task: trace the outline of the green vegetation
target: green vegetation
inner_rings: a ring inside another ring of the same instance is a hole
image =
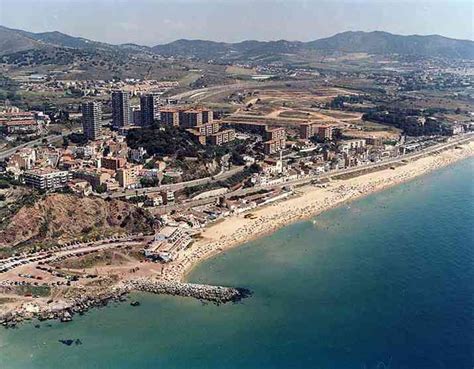
[[[434,135],[447,135],[449,126],[445,122],[431,119],[427,119],[425,123],[421,124],[412,118],[414,117],[425,118],[426,111],[422,116],[419,111],[414,111],[397,110],[388,112],[386,111],[365,113],[361,118],[365,121],[374,121],[380,123],[394,126],[403,130],[404,134],[411,136]]]
[[[51,288],[48,286],[17,286],[16,288],[15,286],[16,293],[19,295],[29,295],[33,296],[46,297],[50,296],[51,292]]]
[[[141,183],[142,187],[155,187],[159,185],[159,181],[157,178],[153,178],[143,177],[140,180],[140,185]]]
[[[64,140],[64,144],[69,144],[69,141],[75,144],[80,145],[84,145],[87,143],[87,139],[85,136],[85,135],[78,133],[72,133],[65,137]]]
[[[215,189],[222,187],[219,182],[211,182],[213,183],[208,183],[206,184],[189,187],[184,188],[184,193],[187,197],[191,197],[197,194]]]
[[[252,164],[251,166],[247,167],[241,172],[237,173],[226,179],[218,182],[224,187],[232,188],[233,187],[248,180],[251,175],[257,173],[261,172],[261,167],[257,164]]]
[[[249,150],[248,142],[236,140],[225,145],[219,146],[208,145],[204,146],[194,141],[193,136],[184,129],[180,128],[155,124],[153,127],[137,130],[133,130],[128,133],[127,138],[128,145],[133,148],[143,147],[149,155],[156,156],[145,167],[152,168],[156,159],[164,157],[170,157],[174,159],[169,163],[172,168],[181,170],[183,174],[179,177],[164,176],[162,180],[162,184],[174,183],[177,181],[185,181],[214,175],[218,170],[220,159],[226,155],[229,155],[230,162],[235,165],[241,165],[245,164],[242,155]],[[144,187],[157,186],[157,181],[152,179],[146,179],[141,182]]]
[[[127,142],[129,146],[133,148],[144,147],[148,154],[152,155],[167,156],[189,157],[196,156],[199,152],[203,151],[203,147],[193,141],[191,135],[184,130],[176,127],[154,125],[153,127],[130,131],[127,136]]]

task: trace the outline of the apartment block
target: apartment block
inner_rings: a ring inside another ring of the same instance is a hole
[[[276,153],[284,149],[286,145],[286,132],[284,128],[275,128],[273,129],[266,129],[264,135],[265,142],[264,143],[264,153],[267,155],[271,155]]]
[[[284,128],[275,128],[271,129],[266,129],[264,135],[264,137],[265,141],[269,141],[285,139],[286,141],[286,132]]]
[[[130,97],[129,92],[125,91],[112,91],[112,122],[113,126],[118,128],[121,127],[125,127],[131,125],[131,118]]]
[[[124,167],[117,170],[117,180],[119,183],[120,187],[125,188],[129,188],[134,186],[138,184],[140,171],[142,168],[142,166],[130,166],[128,167]]]
[[[65,187],[67,186],[67,182],[71,179],[71,174],[67,171],[61,171],[49,168],[45,169],[39,169],[27,171],[23,174],[23,178],[26,184],[36,189],[43,190],[53,190]]]
[[[160,122],[167,125],[174,126],[176,127],[180,125],[180,114],[179,110],[175,109],[162,109],[164,110],[160,110]]]
[[[207,137],[208,142],[213,145],[220,145],[233,141],[235,138],[235,130],[231,129],[227,129],[213,134]]]
[[[195,127],[195,128],[201,135],[208,136],[214,134],[218,132],[220,127],[219,123],[215,122],[213,123],[207,123],[200,126]]]
[[[318,126],[317,134],[320,139],[323,140],[332,140],[333,136],[333,128],[332,126],[322,125],[320,126]]]
[[[199,126],[203,124],[203,117],[202,110],[186,110],[180,112],[179,121],[180,126],[184,128],[193,128],[197,126]]]
[[[300,136],[303,139],[308,139],[314,136],[318,136],[322,140],[332,140],[333,131],[333,127],[328,125],[320,125],[309,123],[299,126]]]
[[[271,155],[276,153],[284,149],[286,144],[286,140],[284,139],[279,139],[277,140],[272,140],[264,142],[264,153],[267,155]]]
[[[140,109],[142,117],[141,122],[142,126],[148,126],[153,124],[155,119],[157,115],[157,111],[156,106],[158,97],[154,94],[145,94],[140,97]]]
[[[101,160],[101,167],[105,169],[108,169],[116,171],[116,170],[125,166],[127,162],[128,161],[124,158],[106,157],[102,157]]]
[[[102,111],[102,107],[100,102],[87,102],[82,104],[82,118],[83,132],[86,138],[90,140],[95,140],[99,137],[101,133]]]
[[[300,138],[303,139],[308,139],[314,136],[314,125],[310,123],[306,123],[299,126],[299,130]]]

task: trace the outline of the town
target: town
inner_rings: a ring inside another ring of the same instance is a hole
[[[265,230],[313,213],[408,177],[410,165],[423,158],[436,158],[441,152],[456,149],[461,153],[472,139],[474,124],[472,106],[470,61],[449,62],[444,59],[392,60],[389,69],[378,59],[364,61],[364,72],[340,62],[321,63],[317,68],[271,62],[178,61],[165,55],[151,61],[180,65],[178,78],[116,77],[105,79],[77,78],[77,70],[68,66],[62,71],[18,72],[4,83],[10,89],[0,101],[0,292],[17,295],[22,312],[2,319],[7,327],[41,311],[42,317],[56,317],[69,322],[71,311],[81,311],[133,289],[210,297],[210,301],[221,301],[216,290],[179,284],[186,270],[198,261]],[[284,214],[267,216],[261,214],[316,191],[323,199]],[[378,172],[393,173],[392,179],[347,188],[346,182]],[[236,229],[214,239],[208,230],[226,221],[236,222]],[[223,301],[240,298],[238,292],[224,290]],[[51,299],[51,291],[60,291],[57,299]],[[64,293],[73,293],[70,299],[61,298]],[[15,64],[4,57],[4,64]]]
[[[266,114],[260,113],[262,101],[268,94],[275,98],[276,90],[247,91],[241,108],[230,114],[220,114],[207,107],[177,100],[161,99],[159,93],[142,92],[138,99],[139,105],[132,105],[131,92],[124,90],[113,90],[110,95],[111,119],[104,121],[101,101],[84,101],[81,105],[80,123],[82,127],[72,133],[53,136],[56,140],[44,139],[16,150],[4,159],[2,178],[5,183],[28,187],[43,194],[53,192],[70,193],[80,197],[98,197],[104,199],[120,199],[146,209],[157,219],[153,237],[142,250],[144,257],[154,261],[169,262],[192,243],[193,239],[208,223],[292,196],[296,187],[306,183],[322,186],[334,175],[395,164],[405,157],[449,141],[454,137],[465,137],[474,128],[471,120],[448,125],[439,123],[438,118],[414,114],[405,116],[404,130],[416,128],[427,134],[408,138],[401,129],[388,131],[374,129],[367,131],[353,123],[368,114],[373,120],[388,120],[391,112],[373,113],[364,107],[365,97],[353,94],[328,98],[324,105],[345,107],[336,114],[334,109],[294,109],[283,107]],[[11,139],[41,134],[47,137],[50,118],[42,112],[23,111],[13,106],[6,106],[0,116],[3,135]],[[15,265],[8,260],[1,271],[6,272]],[[354,101],[361,105],[365,115],[354,110]]]

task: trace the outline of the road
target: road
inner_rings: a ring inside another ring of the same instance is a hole
[[[171,97],[171,99],[184,100],[188,100],[194,102],[202,102],[214,96],[224,93],[229,93],[240,90],[245,89],[257,89],[267,87],[274,87],[283,86],[287,84],[296,85],[309,82],[312,80],[286,80],[288,81],[250,82],[239,83],[227,85],[221,85],[204,88],[197,89],[180,93]]]
[[[135,236],[131,236],[120,239],[109,239],[92,242],[61,247],[59,250],[55,250],[42,251],[17,257],[11,257],[4,259],[0,259],[0,270],[6,269],[11,270],[20,267],[37,263],[41,261],[46,262],[51,262],[58,261],[58,258],[65,258],[73,256],[80,253],[89,252],[94,252],[106,249],[128,246],[133,246],[139,244],[143,244],[143,241],[138,240],[143,237]]]
[[[0,270],[5,268],[9,270],[15,269],[22,266],[35,264],[41,261],[52,261],[73,256],[78,253],[98,251],[104,249],[135,244],[144,242],[139,240],[140,236],[129,236],[121,239],[109,239],[81,244],[76,244],[65,246],[57,250],[43,251],[18,257],[19,258],[12,257],[0,260]],[[474,135],[471,133],[458,138],[453,139],[448,142],[435,145],[419,152],[405,155],[379,162],[346,169],[332,171],[321,175],[313,176],[286,182],[272,187],[254,187],[235,191],[226,195],[229,196],[242,195],[249,192],[254,192],[260,189],[271,189],[280,188],[284,186],[292,186],[306,184],[315,179],[321,179],[368,170],[415,159],[467,142],[473,139]],[[191,201],[180,205],[175,205],[176,209],[183,209],[192,207],[215,201],[216,197],[207,199]]]
[[[121,191],[122,192],[115,192],[111,194],[104,194],[101,196],[105,198],[107,197],[116,198],[134,196],[153,193],[164,191],[174,191],[181,190],[188,187],[192,187],[202,185],[227,179],[233,175],[240,172],[244,170],[245,166],[239,166],[229,170],[216,175],[216,176],[209,177],[173,184],[164,185],[155,187],[150,187],[138,189]]]
[[[12,155],[18,150],[22,148],[29,147],[33,147],[36,145],[41,144],[44,139],[46,139],[50,143],[56,142],[62,140],[63,136],[64,135],[47,135],[49,136],[42,137],[26,143],[16,146],[10,149],[4,150],[0,152],[0,160],[2,160]]]
[[[414,160],[419,158],[445,149],[454,146],[470,141],[474,138],[474,133],[470,133],[458,138],[453,139],[448,142],[434,145],[421,151],[377,162],[350,168],[331,171],[323,174],[310,176],[294,180],[283,182],[273,186],[257,186],[241,189],[225,194],[226,197],[237,196],[243,195],[263,189],[269,190],[292,186],[299,186],[310,183],[316,179],[327,179],[341,175],[357,173],[361,171],[365,171],[400,163],[400,162]],[[165,208],[166,211],[174,210],[178,211],[210,203],[214,203],[219,197],[210,197],[210,198],[199,200],[193,200],[177,205],[172,205]],[[163,213],[160,209],[152,211],[156,214]]]

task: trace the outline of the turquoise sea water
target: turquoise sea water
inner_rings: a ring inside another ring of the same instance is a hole
[[[470,159],[411,182],[330,211],[315,218],[315,222],[301,222],[287,227],[271,235],[229,251],[200,265],[189,277],[192,281],[250,288],[255,294],[241,303],[221,306],[205,305],[191,299],[141,294],[133,296],[143,304],[133,308],[127,303],[94,310],[70,323],[42,322],[39,330],[31,323],[14,330],[0,330],[0,369],[37,368],[150,368],[243,368],[398,369],[472,368],[474,364],[474,308],[473,265],[474,227],[473,178],[474,160]],[[57,340],[79,338],[83,345],[64,346]]]

